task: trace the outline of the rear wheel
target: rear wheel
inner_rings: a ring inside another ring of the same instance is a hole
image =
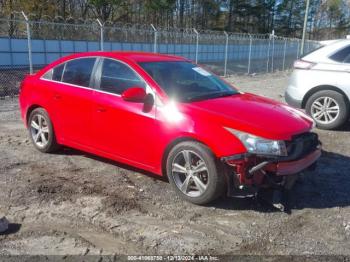
[[[32,142],[37,149],[42,152],[46,153],[55,151],[60,147],[57,143],[52,123],[45,109],[41,108],[35,108],[30,114],[28,120],[28,128],[30,137]]]
[[[324,90],[316,93],[311,96],[308,100],[306,104],[306,110],[309,115],[314,119],[318,127],[322,129],[334,129],[340,127],[348,120],[349,110],[347,102],[344,96],[336,91],[330,90]]]
[[[167,174],[170,182],[180,197],[190,202],[197,204],[206,204],[218,198],[225,191],[225,181],[221,166],[209,148],[202,144],[197,142],[183,142],[176,145],[170,152],[167,161]]]

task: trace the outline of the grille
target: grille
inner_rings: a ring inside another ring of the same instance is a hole
[[[309,133],[305,133],[298,135],[294,136],[291,141],[287,141],[286,143],[288,155],[289,158],[296,159],[301,158],[307,155],[315,150],[319,144],[318,136],[317,134],[312,132],[307,132]]]

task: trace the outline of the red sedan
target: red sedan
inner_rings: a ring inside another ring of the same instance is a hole
[[[318,136],[311,132],[313,121],[305,114],[286,105],[256,95],[240,92],[231,85],[205,69],[182,57],[138,52],[90,52],[67,56],[47,66],[34,75],[27,76],[21,85],[20,99],[21,115],[29,131],[30,137],[35,147],[42,152],[51,152],[63,145],[85,151],[149,171],[161,176],[167,176],[170,182],[181,197],[196,204],[206,204],[225,192],[231,195],[245,189],[256,189],[270,187],[286,187],[290,178],[314,164],[321,154]]]

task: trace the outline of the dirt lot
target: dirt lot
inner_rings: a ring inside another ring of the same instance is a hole
[[[331,254],[350,255],[350,124],[345,130],[332,132],[316,130],[320,136],[325,150],[316,170],[301,180],[295,187],[292,214],[288,215],[262,206],[252,199],[221,199],[207,207],[196,206],[181,200],[175,195],[168,182],[123,165],[70,149],[65,149],[55,154],[43,154],[35,150],[28,140],[27,133],[20,119],[17,100],[0,100],[0,215],[5,214],[12,223],[10,234],[0,235],[0,254],[99,254],[270,254]],[[270,75],[234,77],[230,78],[241,90],[255,93],[281,100],[288,74],[283,73]]]

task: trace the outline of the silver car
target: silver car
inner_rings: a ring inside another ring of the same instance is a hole
[[[285,97],[287,103],[292,106],[304,109],[314,120],[319,128],[324,129],[334,129],[343,125],[349,118],[350,79],[350,40],[339,40],[318,49],[296,61],[294,64],[294,70],[290,78],[288,86],[286,90]]]

